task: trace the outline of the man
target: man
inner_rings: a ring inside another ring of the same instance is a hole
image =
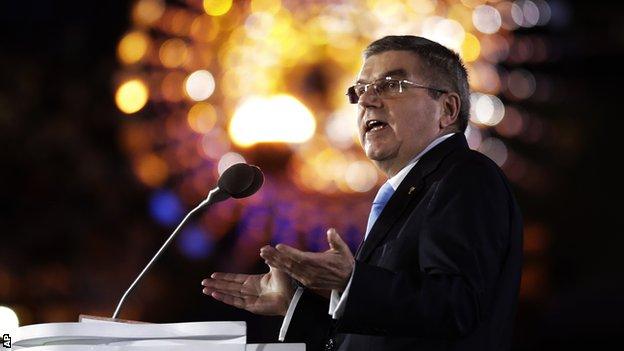
[[[260,314],[285,316],[279,339],[294,342],[306,342],[309,350],[333,349],[348,350],[504,350],[509,348],[521,273],[522,229],[520,213],[510,188],[502,172],[490,159],[468,148],[464,134],[469,119],[469,93],[466,70],[457,54],[430,40],[413,36],[389,36],[371,43],[364,53],[365,60],[356,84],[348,90],[350,101],[357,104],[361,143],[366,154],[390,179],[381,187],[373,203],[365,238],[354,257],[334,229],[328,231],[329,250],[319,253],[303,252],[283,244],[263,247],[260,254],[270,267],[270,272],[260,275],[215,273],[203,282],[205,293],[220,301]]]

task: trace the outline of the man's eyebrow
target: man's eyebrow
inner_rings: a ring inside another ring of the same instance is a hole
[[[401,68],[399,69],[395,69],[387,71],[382,74],[378,77],[372,80],[375,80],[387,77],[399,77],[403,78],[408,76],[408,74],[406,70]],[[368,83],[364,80],[360,79],[355,83]]]

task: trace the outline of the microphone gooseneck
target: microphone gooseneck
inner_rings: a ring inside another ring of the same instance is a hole
[[[181,228],[194,213],[206,206],[223,201],[231,197],[236,198],[243,198],[252,195],[259,190],[263,183],[264,179],[262,172],[258,167],[242,163],[238,163],[228,168],[221,176],[218,181],[218,186],[210,191],[207,197],[198,205],[187,214],[133,282],[123,295],[120,300],[112,316],[113,320],[117,318],[121,308],[127,297],[146,273],[171,243]]]

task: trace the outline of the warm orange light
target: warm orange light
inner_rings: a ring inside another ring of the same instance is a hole
[[[132,11],[132,16],[137,24],[144,25],[151,25],[155,23],[163,14],[165,10],[165,5],[163,0],[139,0],[135,5]]]
[[[207,103],[200,102],[191,107],[188,113],[188,124],[195,132],[200,133],[206,133],[210,131],[214,126],[216,122],[217,118],[217,113],[215,109],[211,104]]]
[[[188,51],[186,43],[182,40],[177,38],[166,40],[161,46],[159,52],[159,57],[161,62],[165,67],[170,68],[175,68],[180,66],[187,60],[188,56]]]
[[[153,154],[149,154],[143,157],[142,157],[135,162],[135,172],[138,178],[145,184],[151,187],[157,187],[163,184],[168,176],[168,167],[166,161],[159,157]]]
[[[149,44],[149,37],[143,31],[134,31],[125,35],[120,41],[117,48],[117,53],[120,60],[121,61],[126,64],[132,64],[141,60],[146,54]]]

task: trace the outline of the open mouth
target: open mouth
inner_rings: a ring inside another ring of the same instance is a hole
[[[388,124],[382,121],[373,119],[372,120],[368,120],[365,125],[365,133],[374,132],[376,132],[381,130],[388,126]]]

